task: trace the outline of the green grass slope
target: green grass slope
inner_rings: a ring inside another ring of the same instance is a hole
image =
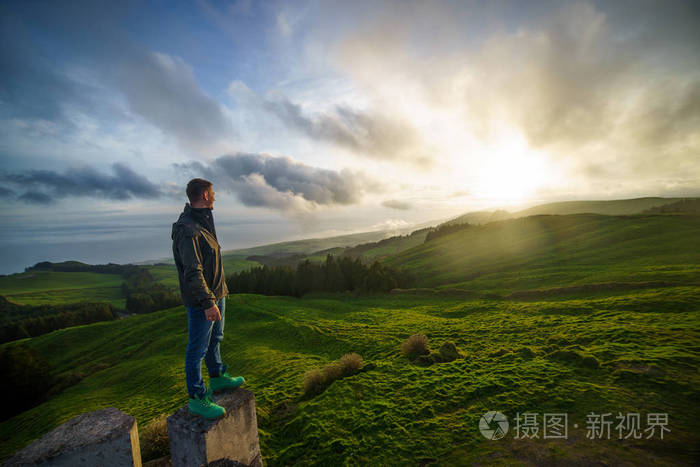
[[[0,295],[4,295],[13,302],[30,305],[71,303],[88,301],[93,302],[103,301],[112,303],[116,307],[124,309],[125,301],[121,288],[123,280],[122,275],[86,272],[31,271],[0,277]]]
[[[536,216],[495,222],[480,226],[474,226],[439,238],[403,252],[386,260],[389,264],[407,267],[414,271],[419,281],[417,286],[445,288],[453,287],[499,293],[538,288],[573,286],[588,283],[662,281],[677,283],[700,283],[700,218],[696,216],[608,216],[589,214],[563,216]]]
[[[262,255],[297,254],[311,254],[318,251],[338,247],[348,247],[364,243],[376,241],[383,239],[386,235],[386,231],[374,231],[333,237],[305,239],[294,241],[290,241],[277,243],[242,249],[230,250],[226,251],[225,254],[234,254],[239,256]]]
[[[625,215],[638,214],[645,210],[655,207],[676,202],[684,198],[644,197],[642,198],[615,200],[587,201],[573,201],[550,203],[539,205],[513,213],[514,216],[519,217],[544,214],[555,215],[561,215],[581,213],[591,213],[609,215]]]
[[[484,224],[490,222],[514,218],[536,215],[562,215],[588,213],[608,215],[623,215],[640,214],[671,203],[675,203],[685,198],[644,197],[632,199],[589,201],[571,201],[548,203],[534,206],[520,211],[510,212],[503,210],[470,212],[459,216],[448,221],[443,224]]]
[[[370,260],[378,260],[401,252],[414,247],[423,243],[428,233],[428,229],[421,229],[406,235],[401,235],[389,237],[378,241],[365,243],[351,247],[343,248],[335,248],[319,251],[307,257],[307,259],[321,261],[325,260],[326,253],[338,256],[344,255],[354,257],[362,256]]]
[[[697,432],[700,352],[700,287],[678,287],[621,293],[614,296],[548,301],[463,300],[450,297],[386,295],[367,297],[336,295],[296,298],[243,295],[229,296],[222,353],[231,373],[247,376],[246,387],[256,392],[261,452],[267,465],[469,465],[473,462],[508,464],[588,464],[593,460],[610,465],[638,462],[680,464],[693,462],[700,436]],[[43,353],[55,374],[74,372],[81,380],[51,400],[0,424],[1,459],[79,413],[114,406],[136,417],[140,427],[161,413],[170,413],[186,403],[184,360],[187,327],[185,309],[179,307],[146,315],[66,329],[10,345],[28,345]],[[479,417],[488,410],[501,410],[512,422],[517,412],[566,412],[569,418],[569,440],[515,440],[512,431],[502,440],[488,441],[477,431]],[[661,439],[622,440],[586,439],[586,414],[591,413],[668,413],[671,432]],[[301,398],[302,374],[354,350],[375,368],[334,382],[326,391],[312,398]],[[401,341],[418,331],[427,334],[434,350],[446,341],[453,341],[466,358],[421,368],[400,355]]]

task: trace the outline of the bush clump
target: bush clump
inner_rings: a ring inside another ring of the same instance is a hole
[[[450,362],[463,357],[458,350],[456,346],[453,342],[447,341],[442,344],[438,351],[431,353],[429,347],[428,338],[422,334],[414,334],[407,339],[402,345],[402,353],[410,359],[415,364],[421,366],[428,366],[437,363]]]
[[[461,356],[455,344],[446,340],[441,346],[439,350],[439,355],[442,362],[448,362],[452,361],[461,357]]]
[[[431,354],[430,353],[428,337],[423,334],[414,334],[404,341],[402,345],[402,354],[409,357],[409,359],[414,359],[419,356]]]
[[[339,363],[343,371],[343,376],[351,375],[360,370],[363,364],[363,358],[358,354],[353,352],[348,354],[343,355],[339,360]]]
[[[139,429],[140,446],[142,459],[145,462],[167,456],[170,454],[168,433],[167,429],[166,420],[168,414],[162,414],[149,422],[141,429]]]
[[[307,371],[304,375],[303,380],[303,392],[308,395],[318,394],[322,392],[334,381],[355,374],[361,370],[363,363],[363,358],[358,354],[353,352],[343,355],[338,361],[332,362],[326,365],[321,369],[315,369]]]
[[[303,390],[305,394],[317,394],[321,392],[325,389],[326,385],[326,380],[322,371],[318,369],[308,370],[304,375],[303,380]]]

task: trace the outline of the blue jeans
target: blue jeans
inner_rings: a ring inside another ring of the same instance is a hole
[[[201,398],[207,392],[201,373],[201,363],[204,358],[210,377],[219,376],[225,372],[227,366],[222,363],[220,352],[220,343],[224,337],[225,296],[217,302],[221,315],[221,321],[207,321],[204,308],[186,307],[188,318],[188,340],[185,363],[186,383],[190,398],[194,398],[195,395]]]

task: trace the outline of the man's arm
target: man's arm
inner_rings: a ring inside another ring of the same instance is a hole
[[[205,309],[209,309],[216,305],[216,298],[209,288],[204,277],[200,250],[197,242],[197,238],[189,235],[180,235],[177,246],[178,250],[183,266],[184,278],[187,286],[201,307]]]

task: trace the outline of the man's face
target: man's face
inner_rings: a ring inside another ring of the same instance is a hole
[[[209,187],[207,191],[205,191],[203,196],[204,198],[204,202],[207,208],[213,209],[213,207],[215,199],[215,193],[213,189],[213,187]]]

